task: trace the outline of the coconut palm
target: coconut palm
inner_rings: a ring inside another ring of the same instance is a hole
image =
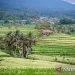
[[[27,55],[30,54],[30,50],[32,50],[32,45],[36,44],[35,43],[35,39],[33,37],[32,33],[30,31],[29,34],[25,36],[26,35],[23,35],[18,29],[17,31],[13,33],[14,32],[10,32],[7,34],[6,35],[4,38],[5,47],[9,54],[13,55],[13,51],[15,55],[16,54],[19,54],[20,56],[20,50],[22,50],[21,53],[22,51],[22,56],[25,57],[29,56]]]

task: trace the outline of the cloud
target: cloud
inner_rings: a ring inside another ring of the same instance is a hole
[[[67,2],[69,3],[74,4],[75,4],[75,0],[62,0]]]

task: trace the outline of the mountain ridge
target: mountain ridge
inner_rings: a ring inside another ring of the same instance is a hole
[[[5,0],[7,1],[3,0],[0,0],[0,8],[3,9],[3,8],[7,9],[11,8],[10,9],[14,8],[12,9],[17,8],[15,9],[19,8],[17,9],[22,9],[26,7],[29,8],[36,8],[34,9],[39,8],[37,9],[42,8],[54,9],[52,10],[57,9],[58,10],[59,9],[72,10],[74,10],[75,9],[75,5],[69,3],[62,0]]]

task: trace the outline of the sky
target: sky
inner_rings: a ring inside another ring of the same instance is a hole
[[[69,3],[74,4],[75,4],[75,0],[62,0],[67,2]]]

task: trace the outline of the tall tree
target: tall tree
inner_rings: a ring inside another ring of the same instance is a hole
[[[11,32],[10,32],[7,34],[6,35],[4,38],[4,41],[6,50],[8,50],[8,52],[10,55],[14,55],[11,53],[15,52],[13,53],[20,55],[20,52],[19,52],[21,48],[22,50],[21,53],[22,51],[22,56],[25,57],[29,56],[27,55],[29,54],[31,53],[29,53],[31,49],[32,51],[32,45],[36,44],[35,43],[35,39],[33,37],[32,33],[30,31],[29,34],[25,36],[26,35],[23,35],[18,29],[15,33]]]

